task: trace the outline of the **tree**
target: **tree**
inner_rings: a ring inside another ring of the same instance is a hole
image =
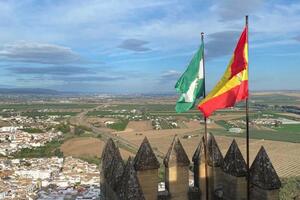
[[[77,125],[74,130],[74,134],[80,136],[78,135],[82,135],[85,131],[80,127],[77,127]]]
[[[67,124],[58,124],[60,125],[56,126],[56,130],[59,131],[61,131],[63,133],[69,133],[70,131],[70,126]]]
[[[59,151],[61,150],[57,148],[56,150],[55,148],[54,155],[58,157],[63,157],[63,152]]]

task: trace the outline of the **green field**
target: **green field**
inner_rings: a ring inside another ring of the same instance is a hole
[[[22,129],[22,130],[28,133],[43,133],[44,131],[38,128],[26,128]]]
[[[22,112],[21,115],[22,116],[34,117],[49,116],[74,116],[80,112],[37,112],[33,111],[31,112]]]
[[[89,111],[87,114],[87,116],[103,116],[115,114],[113,111],[99,110],[95,111]]]
[[[97,104],[84,104],[66,103],[56,103],[58,104],[50,103],[43,103],[45,104],[39,103],[35,103],[31,104],[1,104],[0,106],[0,110],[5,109],[24,110],[30,110],[49,109],[84,109],[93,108],[97,106]]]
[[[101,160],[99,157],[93,156],[87,156],[83,157],[78,157],[78,158],[91,164],[94,164],[98,166],[100,164]]]
[[[290,132],[282,132],[272,131],[258,130],[254,129],[254,130],[250,128],[250,138],[255,139],[273,140],[278,141],[283,141],[287,142],[300,143],[300,133]],[[233,137],[246,137],[246,132],[238,134],[234,133],[229,133],[229,132],[225,130],[215,129],[211,129],[207,131],[214,133],[212,134],[219,135]]]
[[[198,113],[194,113],[194,114],[189,112],[185,113],[168,112],[167,112],[150,112],[149,115],[152,116],[159,116],[163,117],[166,116],[164,117],[172,116],[176,117],[177,116],[182,116],[188,118],[193,118],[200,117],[200,114]]]
[[[174,109],[174,105],[170,104],[149,104],[141,105],[128,104],[122,105],[112,106],[106,109],[110,109],[111,111],[106,110],[92,111],[87,114],[93,116],[101,116],[123,114],[130,114],[128,113],[115,113],[115,110],[125,110],[129,111],[135,109],[142,111],[145,115],[150,116],[160,117],[162,118],[171,116],[175,117],[180,116],[188,118],[202,117],[201,113],[196,109],[193,109],[188,112],[180,113],[176,113]],[[254,139],[260,139],[281,141],[294,142],[300,142],[300,125],[281,125],[273,130],[275,131],[267,130],[259,130],[255,128],[250,128],[250,137]],[[217,120],[215,123],[221,126],[226,130],[216,129],[212,130],[212,132],[218,135],[222,135],[236,137],[245,137],[245,133],[241,134],[237,134],[229,133],[227,130],[234,126],[223,120]],[[263,114],[271,114],[275,118],[279,118],[281,117],[289,119],[295,119],[295,117],[285,116],[277,113],[271,110],[264,110],[260,112],[250,109],[249,116],[250,114],[250,120],[252,119],[263,118]],[[252,97],[256,100],[266,101],[276,103],[287,100],[289,102],[298,100],[297,98],[289,97],[283,95],[279,96],[272,100],[274,96]],[[236,115],[238,120],[244,119],[245,110],[237,110],[225,109],[218,111],[213,115]],[[125,130],[127,123],[117,123],[109,127],[117,130]],[[163,120],[160,123],[162,129],[170,128],[168,124]],[[243,106],[242,103],[238,105]]]
[[[171,116],[175,117],[198,118],[203,115],[195,108],[188,112],[180,113],[175,113],[175,101],[174,104],[121,104],[109,106],[103,110],[94,110],[87,113],[88,116],[97,116],[104,117],[109,115],[113,116],[122,115],[128,115],[132,116],[136,114],[130,113],[131,110],[136,109],[141,112],[141,115],[146,118],[152,116],[162,118],[161,125],[162,128],[169,128],[169,124],[165,121],[167,117]],[[69,115],[74,116],[80,112],[78,111],[64,111],[64,109],[87,109],[96,108],[99,104],[68,103],[34,103],[32,104],[22,103],[20,104],[4,104],[0,105],[0,109],[13,109],[20,112],[21,115],[26,116],[35,117],[40,116],[40,117],[53,115],[64,116]],[[275,131],[265,130],[258,130],[254,128],[250,129],[251,138],[260,139],[294,142],[300,142],[300,125],[280,125],[279,127],[273,128]],[[251,101],[255,100],[255,103],[278,105],[288,105],[297,102],[299,98],[279,94],[278,95],[251,96]],[[293,117],[282,115],[271,109],[264,109],[260,112],[250,107],[250,120],[263,117],[262,114],[271,114],[275,118],[281,117],[295,120],[295,117]],[[233,126],[224,120],[217,120],[216,123],[226,129],[226,130],[217,129],[213,130],[216,134],[237,137],[244,137],[246,134],[233,134],[226,131]],[[214,114],[220,116],[234,114],[238,117],[235,119],[242,119],[245,112],[242,108],[245,105],[241,103],[236,106],[241,108],[240,110],[225,109],[218,111]],[[117,123],[108,126],[116,131],[121,131],[125,129],[128,123],[128,119],[120,119],[119,117]],[[51,109],[55,111],[37,112],[36,110]],[[124,113],[120,112],[122,110],[126,110]],[[57,110],[61,110],[61,112],[56,111]]]
[[[121,119],[116,122],[112,124],[108,125],[107,126],[107,127],[118,131],[122,131],[126,129],[124,128],[126,128],[129,121],[125,119]]]
[[[45,146],[33,148],[33,149],[26,148],[22,149],[18,152],[12,155],[15,158],[37,158],[46,157],[50,157],[54,156],[63,157],[63,153],[59,149],[62,143],[62,141],[60,141],[55,140],[55,141],[48,142]]]
[[[269,95],[255,95],[251,96],[250,100],[253,101],[255,101],[255,103],[259,103],[275,105],[292,105],[296,104],[299,99],[298,97],[289,96],[280,94],[271,94]]]
[[[294,134],[298,134],[299,138],[300,136],[300,124],[287,124],[283,125],[278,126],[280,127],[273,128],[279,132],[288,133]]]
[[[223,127],[227,130],[233,127],[231,126],[233,125],[231,125],[225,121],[223,120],[219,120],[215,122],[217,124]]]
[[[175,103],[174,105],[172,104],[121,104],[113,107],[109,107],[112,109],[117,110],[127,109],[126,110],[138,109],[144,111],[173,111],[175,108]]]

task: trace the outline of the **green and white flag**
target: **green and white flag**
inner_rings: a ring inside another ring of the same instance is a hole
[[[176,112],[184,112],[190,110],[194,105],[197,99],[204,95],[204,73],[203,58],[204,46],[202,43],[199,49],[194,56],[188,66],[186,70],[179,79],[175,85],[176,91],[180,93],[180,97],[177,101],[176,106],[175,108]]]

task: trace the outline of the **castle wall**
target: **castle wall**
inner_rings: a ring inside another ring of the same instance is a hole
[[[220,199],[225,200],[247,200],[247,194],[246,165],[242,155],[238,149],[237,143],[234,140],[222,162],[222,155],[218,152],[218,148],[216,142],[212,146],[211,162],[208,162],[207,169],[207,178],[205,171],[206,169],[203,154],[197,154],[193,157],[194,167],[194,187],[189,187],[189,169],[190,161],[178,138],[174,138],[173,142],[164,160],[165,170],[165,181],[166,191],[162,191],[158,192],[158,171],[159,163],[156,159],[149,143],[145,138],[139,156],[133,161],[128,161],[121,176],[118,169],[115,164],[115,169],[111,171],[111,163],[115,163],[120,165],[119,169],[123,170],[118,150],[111,140],[110,143],[106,149],[108,149],[106,157],[106,166],[99,166],[102,170],[100,174],[101,200],[119,200],[120,196],[124,200],[186,200],[206,200],[207,195],[212,200]],[[250,200],[275,200],[279,199],[279,190],[281,186],[280,180],[263,146],[252,163],[250,170],[250,181],[251,187]],[[206,181],[208,178],[208,195],[206,192]],[[117,163],[115,158],[120,159]],[[120,184],[122,189],[119,192]],[[197,148],[199,152],[202,148]],[[117,152],[112,154],[111,152]]]
[[[106,181],[102,181],[100,187],[101,190],[100,197],[101,200],[119,200],[119,198],[117,194],[118,193],[114,191],[109,185],[104,182]]]
[[[247,182],[245,177],[240,177],[232,176],[228,174],[223,173],[223,198],[227,200],[246,200],[247,196],[246,197],[247,191]]]
[[[165,169],[165,174],[166,188],[167,188],[170,195],[170,199],[175,200],[188,200],[189,182],[189,167],[187,166],[173,166]]]
[[[223,172],[221,168],[219,167],[213,167],[208,165],[208,175],[209,195],[209,199],[213,200],[215,199],[217,194],[219,194],[220,190],[223,194]]]
[[[203,163],[200,163],[200,165],[198,165],[199,176],[198,180],[199,188],[201,192],[201,199],[206,199],[206,175],[205,171],[206,171],[205,167],[205,163],[201,162]]]
[[[265,190],[260,188],[256,186],[251,187],[250,200],[279,200],[279,189],[271,190]]]
[[[158,181],[159,183],[158,174],[158,170],[156,169],[151,169],[153,170],[149,170],[137,171],[137,175],[141,186],[141,188],[144,194],[145,200],[155,200],[157,199],[158,191]]]
[[[262,146],[255,158],[250,168],[250,177],[249,179],[252,186],[250,196],[251,199],[272,200],[270,199],[275,200],[279,199],[279,190],[281,186],[281,182],[272,164],[271,160],[270,160],[264,147]]]

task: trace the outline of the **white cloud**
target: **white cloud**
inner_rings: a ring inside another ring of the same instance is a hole
[[[263,6],[264,0],[221,0],[223,1],[218,1],[218,3],[212,6],[211,9],[212,12],[217,12],[219,16],[220,16],[222,21],[233,20],[241,19],[246,15],[252,14],[254,12],[258,10]]]
[[[78,62],[80,60],[80,56],[69,48],[67,47],[57,45],[41,43],[37,43],[21,41],[14,43],[5,45],[0,51],[0,57],[9,61],[24,62],[42,63],[47,64],[62,64]]]
[[[19,67],[28,66],[32,63],[64,64],[77,62],[80,58],[77,52],[92,60],[104,60],[107,65],[113,68],[122,68],[125,72],[133,69],[137,69],[144,72],[149,71],[149,66],[153,66],[151,77],[156,76],[156,80],[149,79],[148,88],[162,77],[176,80],[180,74],[165,66],[171,66],[175,69],[185,65],[200,44],[200,32],[205,31],[206,53],[213,59],[232,52],[237,38],[243,27],[245,14],[250,14],[250,51],[258,53],[284,46],[296,45],[300,30],[300,3],[295,1],[291,3],[275,0],[271,2],[260,0],[247,1],[243,0],[224,0],[220,1],[198,0],[191,1],[167,0],[160,1],[152,0],[132,0],[116,1],[91,0],[37,1],[33,0],[13,1],[0,1],[0,45],[9,43],[0,49],[0,57],[3,63],[10,61],[27,62],[23,63],[14,63]],[[124,47],[132,50],[145,51],[142,53],[116,48],[129,38],[133,38],[148,43],[125,43]],[[126,80],[130,87],[136,87],[138,80]],[[100,66],[87,66],[99,72]],[[139,87],[146,85],[142,80]],[[15,42],[20,40],[36,42]],[[32,65],[33,69],[39,65]],[[161,75],[160,70],[165,70]]]
[[[254,31],[266,33],[270,35],[271,36],[275,34],[276,35],[289,34],[300,31],[300,3],[296,3],[298,4],[286,5],[276,5],[273,7],[267,7],[263,12],[255,13],[255,21],[254,19],[251,25]],[[284,35],[287,36],[286,38],[291,35]]]
[[[177,77],[178,79],[181,73],[175,70],[169,70],[165,72],[161,75],[161,79],[164,80],[168,80],[168,81],[177,79]]]

